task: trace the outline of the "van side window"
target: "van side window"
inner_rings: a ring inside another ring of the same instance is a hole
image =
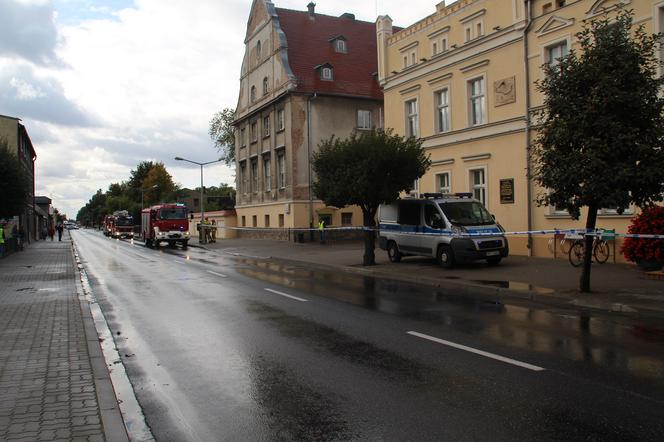
[[[399,206],[398,223],[404,225],[420,225],[421,214],[420,209],[421,205],[414,201],[400,201]]]
[[[425,224],[430,227],[437,229],[441,229],[445,227],[445,223],[441,215],[434,204],[427,204],[424,206],[424,210]]]

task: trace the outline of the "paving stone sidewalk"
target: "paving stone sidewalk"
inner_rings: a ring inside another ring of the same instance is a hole
[[[74,264],[70,241],[42,241],[34,243],[22,251],[0,260],[0,441],[67,440],[84,441],[127,440],[115,398],[113,400],[115,410],[100,408],[99,403],[108,403],[108,398],[99,396],[100,392],[108,396],[108,373],[104,363],[93,363],[91,352],[100,357],[99,343],[89,326],[89,307],[80,304],[77,289],[78,273]]]

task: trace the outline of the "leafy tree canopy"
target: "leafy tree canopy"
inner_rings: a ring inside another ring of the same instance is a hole
[[[18,215],[26,206],[31,189],[31,183],[28,175],[16,154],[11,152],[6,139],[0,139],[0,187],[2,194],[2,204],[0,204],[0,218],[9,218]]]
[[[171,175],[167,171],[163,163],[159,162],[152,166],[142,184],[142,188],[145,189],[145,205],[166,201],[166,199],[170,199],[177,189],[177,186],[174,182]]]
[[[662,39],[662,35],[647,35],[642,25],[632,30],[632,12],[620,10],[613,21],[608,15],[585,24],[583,30],[576,35],[581,48],[558,61],[544,66],[545,76],[537,85],[544,98],[544,110],[541,115],[541,126],[533,151],[534,179],[544,190],[537,198],[538,205],[551,205],[568,210],[572,217],[579,219],[581,207],[588,207],[587,228],[595,229],[598,208],[614,207],[621,211],[633,203],[643,207],[662,200],[664,191],[664,118],[662,111],[664,102],[658,94],[664,84],[657,74],[658,62],[655,51]],[[580,287],[581,291],[589,291],[592,236],[586,236],[584,264]]]
[[[388,203],[397,199],[401,191],[411,189],[414,181],[422,176],[430,166],[430,161],[423,148],[421,140],[394,135],[391,131],[373,131],[354,133],[348,138],[343,140],[333,137],[321,143],[318,152],[314,153],[312,163],[317,178],[313,185],[314,194],[328,205],[340,208],[349,205],[357,205],[362,209],[364,226],[371,227],[375,226],[375,218],[378,207],[383,203]],[[375,264],[374,249],[374,231],[367,230],[365,236],[365,246],[364,265],[371,265]]]
[[[209,122],[209,134],[221,156],[225,164],[230,166],[234,165],[235,159],[235,133],[232,124],[235,117],[235,110],[231,108],[226,108],[221,111],[216,113]]]

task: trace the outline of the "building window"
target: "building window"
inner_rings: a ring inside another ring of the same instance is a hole
[[[408,58],[409,57],[405,56],[403,58],[403,68],[407,68],[408,66]]]
[[[250,128],[251,141],[254,142],[256,142],[258,138],[257,131],[257,122],[255,121],[251,123]]]
[[[247,217],[243,216],[241,218],[241,225],[242,227],[246,227],[246,218]]]
[[[263,82],[263,95],[267,95],[268,91],[268,78],[266,77],[264,77]]]
[[[270,135],[270,118],[269,116],[265,116],[263,119],[263,137],[269,137]]]
[[[263,168],[264,176],[265,190],[270,192],[271,188],[271,161],[269,157],[265,157],[263,160]]]
[[[568,54],[567,41],[563,41],[551,46],[546,48],[546,61],[548,65],[552,68],[557,66],[561,59]]]
[[[436,128],[438,133],[446,132],[450,130],[449,105],[449,92],[447,88],[445,88],[435,93],[436,111]]]
[[[260,60],[262,56],[262,48],[261,41],[258,41],[256,45],[256,54],[257,60]]]
[[[285,110],[280,108],[277,112],[277,120],[278,118],[277,125],[278,125],[276,129],[280,131],[285,129]]]
[[[476,32],[475,39],[484,35],[483,22],[477,22],[475,25]]]
[[[434,56],[438,53],[438,49],[437,42],[433,42],[432,45],[432,55],[434,55]]]
[[[257,227],[257,215],[252,215],[252,227]]]
[[[335,40],[335,51],[338,53],[347,53],[347,48],[346,41],[342,39],[339,39]]]
[[[444,172],[436,174],[436,183],[437,191],[444,194],[450,194],[452,193],[450,172]]]
[[[286,184],[285,158],[285,152],[280,152],[277,157],[277,165],[278,183],[278,187],[282,189],[285,188]]]
[[[259,185],[258,168],[258,161],[255,159],[251,161],[251,169],[252,189],[253,193],[257,193],[259,188],[258,185]]]
[[[357,115],[357,128],[363,130],[370,130],[372,126],[371,121],[371,111],[367,110],[358,110]]]
[[[342,212],[341,217],[341,222],[342,226],[352,226],[352,212]]]
[[[469,26],[465,28],[465,40],[463,41],[467,42],[471,40],[472,38],[472,28]]]
[[[416,63],[416,54],[413,50],[413,52],[411,52],[411,65],[415,65]]]
[[[279,226],[280,227],[284,227],[285,223],[284,216],[284,214],[279,214],[278,218]]]
[[[323,67],[321,70],[321,79],[323,80],[332,81],[333,79],[333,72],[331,67]]]
[[[412,100],[406,101],[405,105],[406,115],[406,133],[408,137],[418,137],[418,119],[417,98]]]
[[[250,94],[250,98],[251,102],[254,102],[256,99],[256,88],[255,86],[251,86]]]
[[[240,147],[245,147],[246,145],[246,128],[244,127],[240,129],[240,141],[239,143]]]
[[[482,204],[486,206],[486,183],[485,168],[479,169],[473,169],[469,171],[470,177],[470,190],[474,198],[482,202]]]
[[[248,193],[247,192],[247,179],[246,166],[246,162],[243,161],[240,165],[239,183],[240,187],[240,192],[244,194]]]
[[[270,216],[271,215],[267,214],[265,216],[264,214],[264,219],[265,227],[270,227]]]
[[[444,52],[448,50],[448,41],[447,37],[443,37],[441,40],[441,51]]]
[[[486,111],[484,78],[482,77],[471,80],[468,82],[469,104],[469,115],[470,125],[473,126],[484,124],[486,122],[485,109]]]

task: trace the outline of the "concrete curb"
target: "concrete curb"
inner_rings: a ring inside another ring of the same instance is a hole
[[[81,264],[75,253],[73,242],[70,250],[74,261],[76,273],[79,277],[76,280],[76,286],[79,303],[82,315],[88,351],[94,378],[95,387],[105,439],[111,442],[128,442],[129,438],[119,406],[115,392],[101,347],[89,304],[86,300],[80,277]]]

